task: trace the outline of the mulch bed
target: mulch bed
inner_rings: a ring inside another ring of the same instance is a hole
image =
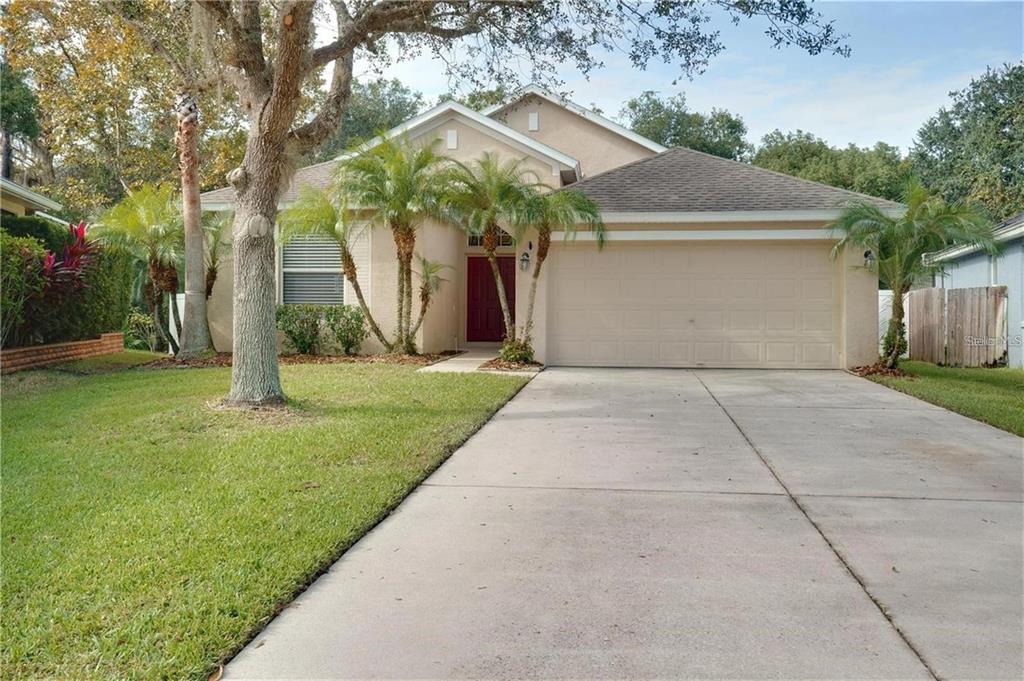
[[[408,355],[390,354],[362,355],[347,356],[343,355],[306,355],[300,354],[278,355],[279,364],[329,364],[374,363],[400,364],[414,366],[426,366],[450,357],[453,353]],[[219,353],[207,357],[185,360],[180,360],[172,357],[162,358],[146,364],[141,368],[151,369],[225,367],[232,365],[232,353]]]
[[[911,375],[897,368],[888,368],[879,362],[875,364],[850,368],[851,372],[859,376],[863,377],[879,375],[883,376],[912,378]]]
[[[499,358],[494,358],[486,362],[480,366],[480,370],[501,371],[526,371],[535,372],[539,371],[544,366],[538,362],[523,363],[506,361]]]

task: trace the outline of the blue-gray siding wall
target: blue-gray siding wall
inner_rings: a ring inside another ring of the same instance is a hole
[[[946,263],[946,270],[942,284],[947,288],[963,288],[996,285],[1006,285],[1008,290],[1008,362],[1011,366],[1024,367],[1024,337],[1024,261],[1024,239],[1018,238],[1011,242],[1003,242],[1001,252],[996,258],[996,274],[994,282],[990,281],[990,256],[983,253],[975,253],[962,257],[959,261]]]

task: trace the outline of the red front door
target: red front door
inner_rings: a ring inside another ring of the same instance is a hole
[[[505,335],[503,317],[493,274],[488,261],[485,257],[467,257],[467,342],[501,342]],[[503,282],[507,301],[514,321],[515,299],[515,257],[498,257],[497,261]]]

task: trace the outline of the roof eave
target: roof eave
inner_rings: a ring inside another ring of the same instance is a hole
[[[837,219],[844,210],[840,208],[828,209],[766,210],[726,211],[625,211],[603,210],[601,214],[605,223],[658,223],[667,224],[690,223],[739,222],[797,222],[806,221],[810,222],[831,221]],[[899,215],[903,209],[883,207],[883,211],[891,215]]]
[[[965,255],[969,255],[981,251],[980,247],[976,245],[962,245],[951,247],[947,249],[930,254],[926,254],[925,258],[926,262],[933,263],[944,262],[956,259]],[[1002,243],[1018,237],[1024,236],[1024,221],[1022,221],[993,231],[993,238],[996,243]]]
[[[45,210],[58,211],[62,209],[62,205],[17,183],[5,178],[0,178],[3,192],[10,194],[26,202],[31,203],[32,210]]]

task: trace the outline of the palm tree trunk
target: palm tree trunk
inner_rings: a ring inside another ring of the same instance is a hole
[[[403,326],[404,315],[405,287],[405,280],[403,267],[402,250],[402,239],[398,229],[393,226],[392,231],[396,247],[397,279],[396,320],[396,329],[395,340],[392,346],[392,350],[397,350],[405,346],[405,334]]]
[[[391,352],[392,348],[391,344],[386,339],[379,326],[373,317],[365,300],[357,275],[356,267],[351,253],[348,249],[343,247],[341,252],[343,273],[353,287],[359,306],[374,336],[382,345],[386,352]]]
[[[428,290],[423,290],[421,290],[421,297],[420,302],[421,302],[418,319],[415,325],[411,330],[410,335],[415,338],[422,324],[430,302],[430,295]]]
[[[195,102],[187,93],[178,98],[177,107],[178,125],[176,139],[178,150],[182,192],[185,254],[185,290],[184,317],[179,336],[180,358],[194,357],[212,350],[212,342],[206,313],[205,258],[205,241],[201,223],[198,169],[198,113]]]
[[[524,341],[529,344],[531,340],[536,293],[540,274],[548,253],[550,245],[550,231],[545,230],[541,230],[538,236],[538,242],[537,261],[532,274],[527,306],[524,328]]]
[[[500,306],[502,310],[504,326],[506,331],[505,336],[505,340],[515,340],[515,332],[502,278],[496,256],[493,251],[487,251],[486,256],[490,264],[497,288],[498,295]]]
[[[897,368],[900,358],[901,350],[899,340],[904,318],[903,291],[902,289],[893,291],[891,315],[887,332],[887,336],[893,339],[888,355],[884,358],[883,363],[886,368],[894,369]]]
[[[412,253],[411,250],[405,254],[405,261],[403,265],[403,272],[405,279],[404,291],[405,295],[403,315],[403,327],[406,331],[404,342],[404,352],[411,355],[417,353],[415,338],[418,328],[412,330]]]
[[[157,287],[153,286],[151,295],[149,301],[150,312],[159,335],[173,354],[177,354],[179,346],[170,332],[168,321],[164,314],[163,306],[164,294]]]

